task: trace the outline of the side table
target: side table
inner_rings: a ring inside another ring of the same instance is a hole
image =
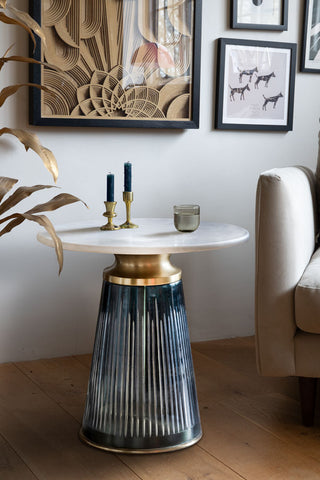
[[[130,453],[154,453],[185,448],[197,442],[202,435],[181,277],[181,270],[170,263],[170,255],[174,253],[191,252],[217,249],[241,243],[247,240],[250,234],[244,229],[234,225],[202,222],[198,230],[191,233],[182,233],[175,230],[171,219],[149,219],[136,219],[140,228],[114,231],[100,231],[97,222],[65,226],[57,229],[65,250],[107,253],[114,253],[115,263],[104,270],[100,306],[86,404],[80,436],[83,441],[95,447],[111,451]],[[53,245],[48,233],[39,233],[38,240],[49,246]]]

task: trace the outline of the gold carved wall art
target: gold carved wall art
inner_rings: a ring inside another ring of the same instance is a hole
[[[37,80],[50,89],[52,94],[45,92],[33,92],[30,120],[33,124],[42,125],[180,128],[199,128],[199,93],[201,0],[32,0],[32,15],[40,22],[46,33],[47,39],[46,50],[40,41],[35,57],[56,66],[56,71],[43,65],[32,66],[32,80]]]

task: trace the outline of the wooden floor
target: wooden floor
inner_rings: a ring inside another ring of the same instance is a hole
[[[320,431],[319,408],[315,427],[311,429],[301,427],[296,379],[269,379],[259,377],[256,372],[253,337],[193,344],[193,354],[204,437],[197,445],[185,450],[166,454],[141,456],[109,454],[84,445],[78,439],[78,431],[82,416],[89,372],[90,355],[0,365],[0,480],[6,480],[226,480],[246,479],[255,480],[299,480],[320,479]]]

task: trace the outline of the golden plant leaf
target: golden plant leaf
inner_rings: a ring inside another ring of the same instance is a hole
[[[52,175],[55,183],[57,182],[58,174],[58,167],[57,162],[54,155],[52,151],[43,146],[39,144],[40,148],[36,143],[34,146],[30,147],[31,148],[39,155],[43,162],[45,166]]]
[[[36,186],[27,187],[23,186],[18,188],[15,192],[0,205],[0,215],[1,215],[12,208],[23,200],[25,199],[37,191],[49,188],[54,188],[53,186],[47,185],[34,185]]]
[[[27,212],[25,213],[16,213],[9,216],[3,219],[0,219],[0,224],[6,221],[13,220],[0,231],[0,237],[7,233],[9,233],[12,229],[20,224],[25,220],[33,221],[37,223],[41,226],[45,228],[51,237],[53,241],[56,254],[59,266],[59,274],[61,273],[63,266],[63,250],[62,243],[60,239],[57,235],[53,225],[47,217],[43,215],[33,215]]]
[[[1,12],[0,13],[0,21],[4,23],[13,25],[17,25],[21,27],[25,30],[27,31],[31,38],[35,49],[36,45],[36,40],[31,28],[29,28],[29,26],[19,20],[17,20],[7,16],[5,13]],[[12,7],[7,7],[7,9],[14,8]]]
[[[3,198],[12,188],[18,181],[19,180],[7,177],[0,177],[0,203]]]
[[[18,18],[26,27],[30,29],[37,35],[41,38],[44,49],[46,48],[46,37],[44,31],[36,21],[27,13],[23,11],[19,10],[12,6],[7,5],[6,8]]]
[[[13,44],[9,46],[5,52],[3,56],[5,57],[10,50],[14,47],[14,44]]]
[[[26,83],[22,84],[17,84],[13,85],[3,88],[0,92],[0,107],[3,105],[7,98],[15,94],[20,88],[25,86],[30,87],[34,87],[44,91],[52,95],[54,95],[52,91],[48,88],[44,86],[33,83]]]
[[[7,0],[0,0],[0,7],[2,8],[6,8],[6,6]]]
[[[27,212],[32,214],[47,211],[53,211],[69,204],[71,204],[76,202],[80,202],[82,203],[88,208],[86,204],[81,200],[77,197],[67,193],[63,193],[57,195],[47,202],[42,204],[37,205]]]
[[[10,50],[13,48],[14,44],[13,44],[9,46],[5,52],[2,58],[0,58],[0,70],[1,70],[5,62],[4,59]]]
[[[62,71],[60,68],[46,62],[42,62],[29,57],[19,56],[12,56],[8,57],[2,56],[4,57],[0,57],[0,70],[1,70],[4,64],[11,61],[18,62],[31,63],[36,64],[43,65],[49,68],[53,69],[62,73]]]
[[[4,134],[10,134],[15,136],[24,145],[26,150],[31,149],[39,155],[48,171],[52,174],[55,184],[58,177],[58,167],[57,162],[53,153],[48,149],[42,146],[37,136],[30,132],[24,130],[18,129],[12,129],[5,127],[0,130],[0,136]]]
[[[15,218],[5,227],[0,231],[0,237],[6,233],[8,233],[14,228],[22,223],[25,219],[21,214],[17,214],[13,215],[0,219],[0,224],[11,219],[15,216],[18,218]],[[16,216],[19,215],[18,217]]]

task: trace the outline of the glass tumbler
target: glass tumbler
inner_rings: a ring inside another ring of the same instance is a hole
[[[174,225],[177,230],[181,232],[192,232],[196,230],[199,226],[200,222],[200,205],[193,205],[174,205]]]

